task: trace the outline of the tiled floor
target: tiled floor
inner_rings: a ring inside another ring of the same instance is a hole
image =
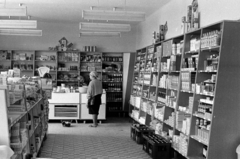
[[[96,128],[90,128],[88,124],[79,123],[79,124],[74,123],[69,127],[64,127],[59,123],[49,123],[49,129],[47,139],[44,143],[44,145],[41,150],[40,157],[52,158],[57,159],[150,159],[151,157],[146,153],[142,150],[142,145],[139,145],[130,138],[130,127],[131,125],[126,118],[112,118],[101,124]]]

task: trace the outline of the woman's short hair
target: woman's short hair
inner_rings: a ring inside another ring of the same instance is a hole
[[[91,76],[96,79],[97,79],[98,75],[99,74],[95,71],[91,71],[90,73],[90,77]]]

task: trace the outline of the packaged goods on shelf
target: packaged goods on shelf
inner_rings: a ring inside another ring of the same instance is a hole
[[[145,112],[147,112],[148,102],[147,101],[143,101],[142,104],[141,110]]]
[[[186,135],[180,133],[180,135],[174,135],[173,138],[173,147],[180,153],[185,156],[187,156],[187,152],[188,140],[187,136],[184,136]]]
[[[25,147],[27,145],[28,139],[28,131],[25,127],[25,129],[20,129],[20,134],[22,145],[22,147]]]
[[[220,45],[221,37],[221,31],[219,30],[214,30],[203,34],[201,38],[201,48],[211,47],[218,46]]]
[[[18,101],[22,99],[23,99],[23,91],[12,91],[14,92],[10,91],[12,92],[8,92],[10,97],[10,104],[13,104]]]
[[[132,113],[132,117],[136,120],[138,120],[139,116],[139,111],[135,110],[133,110]]]
[[[178,44],[174,43],[172,45],[172,55],[176,55],[177,53],[177,45]]]
[[[210,97],[208,97],[205,99],[202,98],[198,101],[200,102],[208,104],[213,105],[213,100],[210,99]]]
[[[174,55],[181,54],[182,53],[183,45],[183,41],[182,41],[179,43],[173,44],[172,53]]]
[[[7,85],[7,76],[5,75],[0,74],[0,85]]]
[[[158,95],[158,101],[162,103],[166,103],[167,99],[166,98],[166,94],[164,92],[160,92],[159,90]]]
[[[182,59],[185,61],[182,62],[182,66],[181,70],[184,71],[196,71],[198,64],[198,55],[193,55],[190,57]]]
[[[20,141],[20,123],[17,123],[13,125],[11,129],[11,134],[10,139],[11,143],[20,143],[21,139]]]
[[[216,71],[218,67],[219,59],[219,55],[215,54],[214,54],[210,56],[205,60],[204,61],[204,70],[207,71]]]
[[[149,97],[149,92],[150,91],[146,90],[141,91],[143,92],[142,97],[147,98]]]
[[[179,77],[180,76],[168,75],[166,81],[167,84],[167,88],[177,90],[178,89]]]
[[[145,74],[143,75],[144,79],[148,80],[151,79],[151,74]]]
[[[187,106],[178,106],[178,110],[182,112],[188,113],[192,113],[189,111],[189,107]]]
[[[10,60],[11,55],[11,51],[6,50],[2,50],[1,52],[0,50],[0,60]]]
[[[162,48],[162,46],[160,45],[156,47],[156,51],[159,58],[161,56]]]
[[[154,117],[161,121],[163,121],[164,113],[165,107],[159,107],[161,108],[155,107],[154,113]]]
[[[201,140],[204,144],[208,144],[209,138],[210,133],[209,130],[203,129],[197,129],[197,132],[195,136],[193,137],[197,140]]]
[[[151,121],[149,125],[150,129],[156,130],[154,129],[156,129],[156,125],[160,122],[158,120],[155,119],[151,120]]]
[[[176,100],[177,100],[176,96],[174,96],[170,95],[172,96],[166,95],[166,105],[175,109],[177,105],[176,104]]]
[[[164,122],[172,127],[174,126],[174,124],[175,112],[172,112],[170,116],[169,115],[168,120],[167,118]]]
[[[151,71],[153,72],[157,72],[158,71],[158,67],[157,63],[153,63]]]
[[[168,68],[167,62],[161,62],[160,66],[161,65],[160,67],[162,72],[168,72],[169,69]]]
[[[196,112],[197,115],[203,118],[209,119],[209,121],[212,117],[212,105],[211,104],[203,103],[199,102],[198,108]]]
[[[166,83],[167,79],[167,75],[163,75],[160,79],[159,83],[159,87],[163,88],[167,88],[167,84]]]
[[[130,96],[130,104],[134,106],[135,106],[135,96],[131,95]]]
[[[192,91],[196,89],[194,88],[192,88],[192,84],[196,82],[195,81],[196,74],[191,72],[182,72],[181,75],[182,82],[180,83],[182,84],[181,87],[182,87],[181,89],[185,91]]]
[[[190,40],[190,51],[196,51],[200,49],[200,39],[194,38]]]
[[[193,102],[193,97],[189,97],[189,112],[192,112],[194,101]]]
[[[155,130],[155,134],[161,135],[162,134],[163,124],[159,122],[156,124]]]
[[[183,125],[181,131],[182,132],[187,135],[189,135],[190,131],[190,117],[188,116],[189,117],[185,117],[185,119],[183,121]],[[189,114],[188,113],[188,115],[189,115]]]
[[[138,119],[138,120],[140,124],[145,124],[146,120],[146,118],[142,116]]]
[[[156,97],[156,93],[154,92],[150,92],[149,97],[150,100],[155,101]]]
[[[146,112],[150,115],[153,115],[153,107],[152,103],[148,103]]]
[[[170,62],[169,71],[176,71],[176,56],[175,55],[171,55],[170,58]]]
[[[144,80],[144,84],[149,85],[150,85],[150,80]]]

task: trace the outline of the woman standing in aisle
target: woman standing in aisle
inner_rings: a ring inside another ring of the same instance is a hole
[[[99,112],[99,110],[101,103],[101,96],[103,92],[102,87],[102,82],[96,78],[98,78],[98,73],[95,71],[91,71],[89,77],[90,75],[90,80],[91,80],[88,87],[87,94],[88,102],[87,106],[89,110],[89,114],[92,114],[93,120],[93,124],[89,126],[92,127],[97,127],[98,125],[97,121]]]

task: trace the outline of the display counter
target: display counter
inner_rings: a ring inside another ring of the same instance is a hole
[[[53,93],[52,91],[51,99],[49,99],[49,120],[87,120],[92,119],[92,114],[91,116],[88,112],[87,103],[87,94],[85,93]],[[105,90],[102,96],[102,103],[99,110],[98,120],[106,120],[106,95]]]

